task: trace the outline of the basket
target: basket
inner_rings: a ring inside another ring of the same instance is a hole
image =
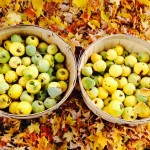
[[[45,110],[45,111],[38,113],[26,115],[21,115],[11,114],[2,110],[0,110],[0,116],[5,117],[10,117],[20,119],[28,119],[40,117],[40,116],[52,113],[52,111],[57,109],[64,103],[71,93],[75,85],[76,81],[77,73],[76,62],[75,57],[69,45],[63,41],[63,39],[50,30],[45,29],[37,26],[29,25],[18,25],[16,26],[11,26],[6,28],[2,28],[0,31],[0,45],[2,44],[3,40],[5,40],[9,38],[13,33],[17,33],[18,34],[27,36],[28,35],[34,35],[49,44],[52,43],[56,44],[59,48],[61,52],[65,55],[66,59],[66,67],[70,73],[69,78],[68,84],[68,88],[63,97],[56,105],[51,108]]]
[[[106,113],[97,107],[91,100],[84,89],[84,88],[81,81],[81,70],[82,68],[86,63],[89,58],[92,54],[93,53],[97,53],[106,49],[109,49],[116,46],[117,45],[121,45],[129,52],[140,52],[141,50],[144,51],[148,52],[150,55],[150,44],[147,42],[138,38],[129,35],[117,34],[115,35],[110,35],[100,39],[95,42],[88,47],[82,55],[79,62],[78,69],[78,77],[81,90],[83,98],[85,103],[92,112],[98,116],[99,116],[105,120],[106,120],[113,123],[124,124],[135,125],[142,124],[146,123],[150,121],[150,117],[138,120],[132,121],[127,121],[123,119],[119,118],[116,118]]]

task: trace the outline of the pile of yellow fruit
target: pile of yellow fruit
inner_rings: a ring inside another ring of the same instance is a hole
[[[38,113],[43,111],[54,106],[58,101],[60,101],[63,95],[66,91],[68,87],[69,72],[66,68],[65,63],[65,56],[59,49],[57,45],[52,43],[48,44],[37,37],[33,35],[28,35],[28,36],[16,34],[12,34],[9,39],[5,40],[0,48],[0,109],[9,112],[13,114],[23,115],[27,115],[31,113]]]
[[[150,57],[149,53],[145,51],[129,53],[122,45],[118,45],[110,49],[102,51],[98,53],[93,53],[88,60],[86,64],[82,67],[81,71],[82,77],[82,84],[87,94],[94,104],[105,112],[115,117],[120,118],[131,121],[138,119],[150,117],[150,96],[149,92],[150,86]]]

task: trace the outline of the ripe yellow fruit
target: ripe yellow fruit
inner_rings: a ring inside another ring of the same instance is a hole
[[[94,53],[91,55],[91,59],[92,63],[95,63],[97,61],[102,60],[102,56],[96,53]]]
[[[30,79],[28,79],[24,76],[23,76],[19,79],[18,84],[20,85],[24,88],[25,88],[27,83],[29,80]]]
[[[29,93],[35,94],[39,92],[41,88],[41,84],[38,80],[34,79],[32,79],[28,81],[26,85],[26,88]]]
[[[95,98],[91,101],[94,102],[97,107],[101,109],[104,107],[104,103],[102,99],[98,98]]]
[[[118,100],[122,102],[123,102],[125,98],[125,93],[124,95],[123,91],[119,90],[117,90],[113,92],[111,96],[112,98],[112,100]]]
[[[9,71],[5,74],[5,78],[6,82],[11,83],[13,83],[17,81],[18,80],[18,76],[15,71],[11,70]]]
[[[126,96],[124,101],[124,105],[127,107],[132,107],[136,105],[137,101],[136,97],[133,95],[129,95],[131,96]]]
[[[20,101],[16,101],[12,102],[9,106],[9,112],[12,114],[16,114],[16,107],[18,106],[19,102]]]
[[[147,103],[141,102],[140,102],[136,104],[133,109],[134,109],[134,112],[138,114],[136,115],[141,118],[145,118],[150,116],[150,108],[145,104]]]
[[[123,92],[128,95],[133,95],[133,93],[134,93],[136,89],[135,85],[131,83],[127,83],[123,88]]]
[[[114,60],[115,64],[120,65],[122,65],[124,62],[124,57],[122,56],[116,56],[118,57]]]
[[[10,46],[9,50],[12,55],[15,56],[20,56],[24,55],[25,51],[25,46],[21,43],[17,42],[13,42]]]
[[[111,93],[115,91],[117,89],[118,85],[117,81],[115,81],[115,79],[111,77],[107,77],[103,79],[103,84],[102,82],[103,87]]]
[[[98,90],[98,98],[105,99],[108,97],[109,92],[103,87],[99,87]]]
[[[142,62],[138,62],[134,67],[134,71],[136,74],[145,75],[149,72],[149,66],[147,64]]]
[[[18,76],[23,76],[24,72],[24,69],[27,67],[25,65],[21,65],[16,68],[16,72]]]
[[[113,49],[109,49],[106,53],[106,58],[111,61],[114,61],[117,57],[118,56],[116,51]]]
[[[128,82],[127,78],[123,77],[119,78],[116,78],[116,80],[118,83],[118,89],[123,89],[124,85],[128,83]]]
[[[105,61],[101,60],[97,61],[93,64],[93,69],[98,72],[101,72],[105,71],[106,67],[106,65]]]
[[[131,68],[127,66],[123,65],[122,68],[122,72],[121,76],[126,77],[130,75],[131,73]]]
[[[130,55],[124,58],[126,59],[123,61],[125,61],[125,65],[131,68],[135,67],[134,66],[137,62],[137,58],[134,56]]]
[[[118,56],[121,56],[123,54],[124,50],[123,46],[119,45],[115,46],[114,50],[116,51]]]
[[[19,115],[29,115],[30,114],[32,110],[32,106],[29,102],[25,101],[21,101],[21,103],[20,101],[16,108],[16,113]]]
[[[0,97],[0,109],[4,109],[8,107],[11,103],[12,102],[11,98],[7,95],[5,94],[1,94]]]
[[[8,91],[9,98],[10,97],[13,99],[19,99],[19,98],[22,93],[23,89],[21,85],[17,84],[13,84],[12,87],[11,85]]]
[[[122,67],[119,65],[113,64],[115,65],[111,65],[109,69],[109,74],[113,77],[117,77],[121,76],[122,72]]]

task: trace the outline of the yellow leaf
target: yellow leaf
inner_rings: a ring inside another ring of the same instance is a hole
[[[73,133],[68,131],[69,132],[65,132],[63,136],[63,138],[66,138],[66,141],[69,142],[71,141],[73,137]]]
[[[58,116],[55,115],[53,119],[51,119],[52,126],[50,127],[52,127],[53,135],[57,135],[56,134],[60,128],[61,126],[62,119]]]
[[[74,125],[76,121],[69,115],[71,114],[69,114],[66,119],[66,123],[69,125]]]
[[[3,3],[5,3],[8,7],[10,5],[11,1],[12,0],[4,0]]]
[[[41,15],[43,15],[43,0],[32,0],[32,5],[36,13],[36,16],[39,17]]]
[[[35,132],[39,134],[40,132],[40,128],[39,127],[40,125],[37,121],[34,125],[32,122],[30,126],[28,126],[29,133],[31,133],[35,131]]]
[[[148,0],[136,0],[141,4],[143,4],[149,7],[150,7],[150,1]]]
[[[3,1],[5,0],[0,0],[0,7],[5,8],[5,7],[10,5],[11,1],[12,0],[7,0]]]
[[[96,20],[92,19],[94,20],[90,20],[88,23],[88,24],[92,29],[96,29],[96,27],[100,28],[100,22]]]
[[[123,12],[119,13],[118,14],[118,15],[124,18],[130,18],[131,20],[132,17],[129,13]]]
[[[6,5],[3,0],[0,0],[0,7],[5,8],[6,6]]]
[[[88,136],[88,139],[93,142],[95,142],[96,141],[98,137],[96,135],[90,134],[92,135]]]
[[[89,0],[73,0],[72,2],[75,6],[79,7],[83,7],[87,5]]]
[[[98,147],[100,150],[102,149],[103,150],[104,148],[107,144],[108,139],[104,137],[101,131],[97,133],[98,138],[97,141],[94,142],[94,150],[97,150]]]
[[[22,133],[20,133],[16,135],[13,139],[14,141],[13,142],[17,144],[22,144],[22,145],[26,143],[23,141],[23,137],[27,134],[24,132]]]
[[[58,3],[63,3],[63,0],[52,0],[53,2]]]
[[[102,128],[103,130],[104,124],[102,121],[100,124],[99,122],[96,126],[97,130],[97,132],[101,132]]]
[[[4,134],[2,138],[1,137],[1,141],[8,143],[9,143],[10,140],[11,142],[11,134],[7,133],[9,134]]]
[[[135,148],[137,150],[143,150],[144,148],[144,142],[141,141],[143,140],[139,140],[135,141],[132,145],[132,148]]]
[[[147,125],[147,128],[149,132],[150,130],[150,121]]]
[[[39,144],[38,145],[38,149],[41,150],[39,149],[43,150],[42,149],[47,147],[48,143],[49,143],[47,139],[43,136],[42,138],[38,138]]]
[[[107,15],[102,9],[101,14],[101,16],[102,20],[106,22],[107,23],[111,22],[110,21],[108,13]]]
[[[20,5],[18,1],[19,0],[17,0],[15,4],[15,12],[16,12],[20,9]]]
[[[113,3],[111,4],[116,3],[117,7],[120,5],[120,1],[122,0],[110,0],[110,3]]]
[[[148,19],[147,21],[141,21],[142,25],[144,29],[148,29],[150,27]]]
[[[10,25],[19,24],[22,20],[20,15],[15,13],[10,13],[6,16],[8,24]]]

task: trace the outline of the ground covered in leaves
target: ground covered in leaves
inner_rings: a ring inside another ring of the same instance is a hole
[[[123,34],[129,34],[148,41],[150,38],[149,32],[150,24],[150,0],[4,0],[6,1],[0,0],[0,28],[18,24],[31,24],[50,29],[62,37],[71,47],[77,58],[80,56],[87,46],[99,38],[107,35],[120,33]],[[77,85],[76,88],[66,102],[57,110],[48,116],[44,116],[40,118],[28,120],[24,120],[10,119],[2,117],[0,119],[0,150],[7,150],[65,150],[70,149],[75,150],[101,150],[105,149],[112,150],[139,150],[150,149],[150,123],[133,127],[125,125],[119,125],[110,123],[94,115],[85,105],[81,95],[80,90]]]

